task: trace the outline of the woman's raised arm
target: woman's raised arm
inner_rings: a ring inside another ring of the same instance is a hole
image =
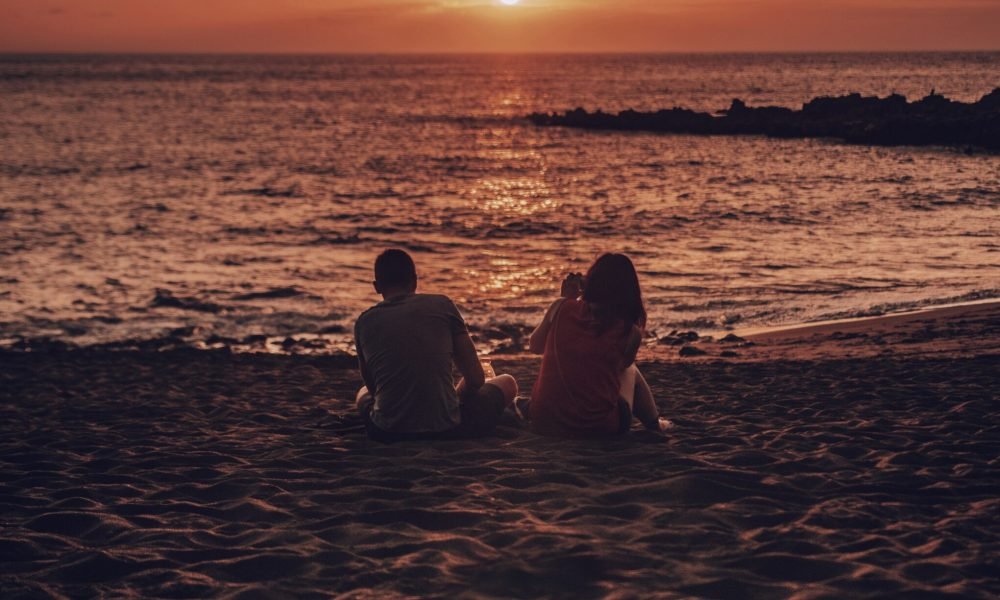
[[[530,335],[528,347],[529,351],[535,354],[543,354],[548,334],[558,309],[566,298],[559,298],[550,305],[545,314],[541,322]]]
[[[543,354],[549,330],[557,312],[564,300],[579,298],[583,291],[584,279],[582,273],[570,273],[561,281],[560,298],[552,303],[546,312],[542,321],[529,336],[529,351],[535,354]]]

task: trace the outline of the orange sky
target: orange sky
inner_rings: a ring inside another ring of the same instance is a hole
[[[1000,49],[1000,0],[521,0],[518,6],[506,6],[495,0],[0,0],[0,52],[496,52],[719,51],[978,49]]]

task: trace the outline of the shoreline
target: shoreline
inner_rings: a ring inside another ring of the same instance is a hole
[[[687,339],[683,337],[665,338],[647,344],[639,360],[646,362],[686,360],[701,361],[722,359],[732,361],[814,360],[887,357],[915,357],[950,358],[1000,355],[1000,301],[992,299],[932,307],[884,315],[737,331],[720,339],[709,337]]]
[[[901,356],[964,357],[1000,354],[1000,300],[985,300],[934,307],[871,317],[802,324],[794,327],[772,329],[747,333],[744,338],[757,345],[758,354],[770,359],[796,355],[811,358],[839,358],[883,356]]]
[[[1000,318],[1000,298],[982,299],[925,306],[877,315],[766,326],[737,327],[721,331],[709,330],[703,335],[697,330],[680,334],[693,337],[688,345],[705,350],[723,344],[725,339],[734,336],[757,347],[756,356],[764,346],[824,343],[832,348],[836,346],[833,334],[887,333],[918,321],[960,321],[965,317]],[[39,352],[159,352],[186,350],[209,352],[222,351],[249,355],[353,357],[352,343],[339,341],[325,342],[322,335],[310,333],[286,336],[253,335],[246,339],[216,337],[207,341],[177,337],[172,333],[162,337],[76,346],[71,338],[26,338],[15,336],[1,340],[0,353]],[[473,330],[473,336],[483,358],[489,360],[508,360],[529,359],[533,357],[518,346],[531,328],[526,326],[520,329],[503,326],[495,331],[488,328]],[[673,360],[678,358],[660,346],[680,345],[677,338],[665,337],[645,340],[646,360]],[[977,351],[1000,351],[1000,344],[989,344],[975,338],[970,332],[966,354]]]
[[[759,327],[752,327],[744,329],[735,329],[733,333],[742,337],[751,338],[767,338],[796,332],[801,333],[807,330],[816,329],[820,330],[843,325],[850,327],[854,324],[871,323],[876,325],[882,322],[888,322],[907,317],[921,315],[934,316],[939,314],[943,316],[955,311],[962,312],[966,309],[987,305],[995,305],[1000,308],[1000,299],[991,298],[985,299],[936,305],[905,309],[898,312],[888,312],[884,314],[804,322],[791,324]]]

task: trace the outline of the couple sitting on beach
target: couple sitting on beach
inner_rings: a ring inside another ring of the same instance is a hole
[[[633,415],[649,429],[662,430],[669,424],[659,416],[649,386],[634,364],[646,318],[636,272],[629,258],[620,254],[603,254],[584,276],[572,274],[562,282],[561,298],[553,303],[529,339],[530,351],[543,355],[541,369],[530,401],[517,397],[518,385],[510,374],[487,378],[464,320],[454,303],[444,295],[417,294],[417,274],[412,258],[401,249],[384,251],[375,262],[375,289],[385,299],[362,314],[355,323],[355,338],[364,387],[358,392],[357,403],[370,438],[386,442],[417,439],[468,438],[491,434],[506,408],[513,407],[538,433],[568,437],[596,437],[622,435],[630,429]],[[462,375],[458,385],[453,384],[452,365]]]

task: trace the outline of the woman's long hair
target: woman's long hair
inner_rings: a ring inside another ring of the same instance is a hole
[[[626,334],[634,326],[644,328],[647,319],[636,270],[632,262],[626,255],[617,253],[606,253],[598,258],[587,272],[582,299],[594,306],[594,311],[599,323],[599,334],[603,334],[617,321],[623,321]]]

